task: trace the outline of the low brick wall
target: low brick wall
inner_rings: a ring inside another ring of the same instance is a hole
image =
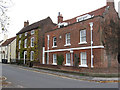
[[[80,68],[71,66],[67,66],[55,65],[50,65],[44,64],[34,63],[34,67],[41,68],[50,69],[54,69],[68,71],[76,72],[85,73],[112,73],[110,74],[114,73],[118,73],[118,68]]]

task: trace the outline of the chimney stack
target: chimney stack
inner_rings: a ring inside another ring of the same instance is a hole
[[[114,8],[114,0],[106,0],[107,6],[113,6]]]
[[[61,15],[59,11],[58,16],[58,24],[63,22],[63,18],[62,13]]]
[[[29,25],[29,21],[27,19],[27,23],[25,20],[24,24],[24,28],[25,27]]]

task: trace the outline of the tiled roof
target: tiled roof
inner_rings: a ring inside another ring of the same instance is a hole
[[[84,14],[78,16],[71,19],[65,20],[62,22],[69,22],[71,24],[76,22],[76,18],[78,18],[79,17],[87,14],[97,16],[102,16],[105,11],[105,8],[108,6],[104,6],[104,7],[98,9]]]
[[[30,30],[36,29],[40,27],[41,29],[44,25],[45,24],[49,23],[47,22],[52,22],[51,18],[49,17],[47,17],[47,18],[34,23],[25,27],[17,33],[17,35],[25,32],[32,31]],[[55,25],[56,25],[56,24],[55,23]]]
[[[12,42],[16,37],[11,37],[13,38],[7,39],[4,43],[3,42],[1,46],[6,46]]]
[[[1,43],[3,40],[0,41],[0,42]]]

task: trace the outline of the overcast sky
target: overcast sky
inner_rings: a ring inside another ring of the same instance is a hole
[[[24,21],[30,20],[29,21],[30,25],[31,24],[38,21],[43,19],[49,16],[50,16],[54,23],[58,23],[57,22],[58,11],[59,13],[60,11],[64,18],[64,20],[72,18],[80,15],[97,9],[106,5],[106,0],[11,0],[13,1],[13,5],[9,10],[7,14],[10,16],[10,25],[8,29],[8,34],[9,38],[12,37],[14,37],[18,31],[19,32],[22,29],[24,25]],[[115,1],[115,6],[117,12],[118,10],[118,1],[120,1],[120,0],[113,0]],[[3,34],[0,34],[0,41],[3,37]]]

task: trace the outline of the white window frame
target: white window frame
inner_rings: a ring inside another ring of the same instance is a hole
[[[24,48],[27,48],[27,39],[25,39],[24,42]]]
[[[23,35],[19,34],[19,38],[21,38],[21,36]]]
[[[54,37],[53,38],[53,44],[52,48],[58,47],[57,46],[57,38],[56,37]],[[55,40],[55,39],[56,38],[56,41]],[[56,43],[56,46],[55,44]]]
[[[31,47],[34,47],[34,42],[35,40],[33,36],[31,39]],[[33,43],[33,44],[32,45],[32,43]]]
[[[86,29],[82,30],[80,30],[80,43],[77,44],[86,44],[87,43],[86,40]],[[82,35],[82,32],[85,31],[85,35]],[[85,37],[85,41],[82,41],[82,38]]]
[[[21,47],[21,40],[19,40],[19,50]]]
[[[66,53],[66,62],[65,66],[71,66],[71,54],[70,53]],[[68,58],[69,60],[70,58],[70,63],[68,62]],[[69,59],[68,56],[68,54],[69,55]]]
[[[70,46],[71,45],[70,42],[68,44],[68,40],[72,41],[70,40],[71,38],[70,37],[72,36],[69,36],[69,39],[68,36],[69,35],[71,34],[69,33],[68,32],[65,36],[65,43],[67,43],[63,46]]]
[[[27,36],[27,33],[29,32],[25,32],[25,36]]]
[[[86,52],[81,52],[80,55],[80,63],[79,67],[88,67],[87,64],[87,54]],[[86,63],[83,62],[83,61],[84,58],[86,61],[85,60]],[[83,58],[83,53],[84,55],[85,53],[85,57]]]
[[[31,33],[32,36],[35,32],[35,30],[32,30]]]
[[[34,59],[34,51],[31,51],[30,56],[30,61],[33,61]]]
[[[57,54],[53,54],[53,65],[57,65]]]

